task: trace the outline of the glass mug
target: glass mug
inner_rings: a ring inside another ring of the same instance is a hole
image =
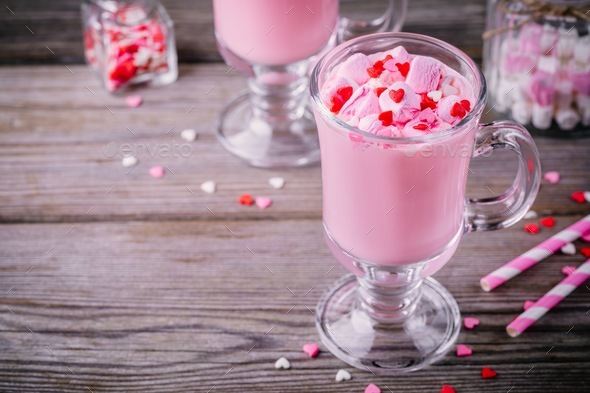
[[[439,359],[450,349],[460,330],[460,313],[457,303],[449,292],[430,276],[440,269],[453,255],[464,233],[505,228],[520,220],[533,203],[540,184],[540,164],[537,149],[529,133],[519,124],[507,121],[478,125],[486,100],[486,83],[480,69],[467,55],[449,44],[427,36],[405,33],[380,33],[351,40],[333,49],[318,62],[311,76],[310,88],[320,142],[323,191],[323,218],[326,241],[332,253],[351,273],[339,279],[323,297],[317,306],[316,323],[323,342],[334,355],[351,365],[362,369],[392,373],[417,370]],[[403,45],[409,53],[434,57],[464,76],[473,88],[475,105],[465,118],[450,129],[422,136],[399,138],[380,136],[364,132],[341,121],[325,106],[320,97],[320,90],[332,69],[355,53],[369,54],[391,49]],[[512,149],[519,157],[519,167],[513,185],[501,195],[484,199],[465,198],[465,191],[471,157],[490,154],[495,149]]]
[[[405,16],[407,0],[383,0],[388,5],[384,15],[372,21],[355,21],[338,16],[339,0],[319,0],[312,2],[303,2],[292,0],[213,0],[216,41],[219,51],[227,63],[248,78],[248,92],[237,97],[225,107],[219,119],[216,132],[220,141],[227,150],[254,166],[263,167],[287,167],[305,165],[319,160],[319,147],[316,128],[308,98],[308,72],[314,57],[323,51],[334,46],[335,42],[363,33],[401,29]]]

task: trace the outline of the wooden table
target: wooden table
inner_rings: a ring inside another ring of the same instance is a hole
[[[524,232],[521,224],[507,230],[465,236],[455,257],[435,277],[454,294],[464,315],[478,317],[482,324],[475,330],[461,332],[458,342],[473,346],[474,356],[460,359],[452,353],[425,370],[398,377],[374,375],[349,367],[325,351],[312,360],[300,351],[304,343],[318,340],[313,313],[319,296],[344,272],[323,243],[321,220],[321,178],[318,166],[294,170],[264,170],[247,167],[219,146],[212,129],[223,103],[245,86],[244,80],[221,63],[181,65],[179,82],[167,87],[142,91],[144,104],[136,109],[127,107],[123,98],[107,95],[85,65],[13,66],[0,68],[0,392],[361,392],[370,381],[381,386],[383,392],[438,392],[443,384],[451,384],[460,392],[581,392],[590,390],[590,288],[583,286],[521,337],[510,340],[503,329],[522,309],[523,300],[537,298],[561,279],[561,266],[583,263],[582,255],[556,255],[490,294],[480,291],[478,278],[589,213],[590,207],[569,200],[571,191],[590,188],[590,140],[537,139],[544,169],[561,171],[562,179],[558,185],[543,184],[533,210],[556,218],[557,225],[534,237]],[[516,161],[507,154],[472,161],[468,195],[483,197],[505,190],[513,177]],[[266,210],[238,205],[237,197],[244,192],[273,197],[273,206]],[[120,150],[134,148],[141,162],[132,170],[122,167]],[[199,130],[199,139],[189,145],[178,137],[181,130],[189,127]],[[213,196],[201,192],[198,185],[209,179],[217,181],[218,190]],[[281,355],[291,359],[292,370],[276,371],[273,365]],[[353,380],[337,384],[333,379],[340,367],[351,371]],[[284,190],[270,189],[268,178],[281,175],[287,180]],[[147,169],[158,164],[167,166],[165,178],[153,179]],[[482,381],[481,367],[494,367],[499,377]],[[419,25],[410,23],[411,29],[420,31]]]

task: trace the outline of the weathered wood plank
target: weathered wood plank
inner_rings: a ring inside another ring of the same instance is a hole
[[[79,63],[83,61],[82,31],[79,12],[79,0],[46,1],[42,0],[6,0],[0,12],[0,63]],[[407,19],[404,30],[430,35],[442,39],[459,47],[478,60],[481,58],[481,34],[484,28],[485,1],[474,3],[468,0],[454,1],[422,0],[411,0],[409,7]],[[180,62],[206,61],[221,61],[215,43],[211,0],[190,1],[186,0],[162,0],[175,23],[176,38]],[[343,2],[342,8],[345,15],[363,16],[372,15],[383,6],[384,0],[372,0],[360,2],[348,0]]]
[[[588,290],[582,287],[519,339],[508,339],[503,327],[521,310],[523,300],[537,298],[561,278],[560,266],[581,264],[583,256],[556,255],[495,292],[484,294],[476,284],[481,276],[539,241],[518,228],[465,236],[456,257],[435,276],[456,296],[464,315],[478,316],[482,323],[475,331],[463,331],[458,341],[474,347],[474,356],[460,359],[451,354],[429,369],[398,378],[374,376],[348,367],[326,352],[311,361],[299,350],[303,342],[318,340],[312,312],[321,293],[343,272],[330,255],[322,239],[320,220],[312,220],[127,223],[30,224],[1,225],[0,234],[0,333],[0,389],[4,392],[71,392],[89,389],[94,392],[140,391],[145,392],[212,391],[238,392],[361,391],[370,381],[395,391],[438,391],[443,383],[453,384],[458,391],[505,392],[513,386],[519,392],[557,391],[577,392],[589,389],[587,349],[589,345]],[[355,379],[338,385],[332,379],[339,368],[350,369]],[[279,372],[272,367],[275,359],[286,355],[292,362],[293,370]],[[482,366],[492,366],[500,373],[496,380],[481,380],[479,373]],[[546,237],[582,216],[557,217],[557,227],[543,232]]]
[[[6,222],[117,220],[208,219],[235,218],[246,219],[311,217],[319,219],[321,212],[321,176],[318,166],[296,170],[264,170],[249,168],[225,151],[214,135],[215,120],[224,104],[244,83],[241,77],[232,73],[226,76],[227,66],[219,65],[182,66],[181,79],[173,86],[141,91],[145,103],[139,108],[127,108],[122,97],[114,97],[104,92],[86,66],[71,66],[74,76],[63,66],[26,67],[7,67],[0,70],[0,81],[6,94],[0,95],[0,200],[0,219]],[[590,189],[588,173],[590,140],[571,141],[537,138],[544,169],[562,171],[562,181],[556,185],[544,185],[535,206],[537,211],[548,214],[581,214],[588,208],[569,200],[568,194],[578,189]],[[499,154],[487,159],[473,160],[468,193],[472,196],[485,197],[502,192],[512,180],[515,160],[508,154]],[[244,208],[236,203],[238,196],[246,192],[273,197],[274,203],[270,209]],[[141,163],[130,172],[121,165],[121,149],[135,149]],[[164,179],[156,180],[147,175],[148,169],[158,163],[170,168]],[[188,126],[200,132],[199,140],[189,144],[179,138],[180,131]],[[198,186],[209,178],[217,181],[220,189],[213,196],[202,193]],[[282,190],[272,190],[266,181],[274,175],[285,176],[288,185]],[[181,157],[183,151],[191,156]]]

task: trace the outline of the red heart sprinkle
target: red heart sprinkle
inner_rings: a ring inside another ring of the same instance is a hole
[[[576,202],[581,204],[586,202],[583,191],[575,191],[577,192],[573,192],[570,196],[570,198]]]
[[[485,379],[489,379],[493,378],[497,375],[496,371],[488,367],[484,367],[481,372],[482,378]]]
[[[452,107],[450,111],[450,115],[454,117],[461,117],[461,118],[465,116],[466,112],[465,108],[458,102],[452,106]]]
[[[240,204],[249,206],[254,204],[255,202],[254,198],[249,194],[244,194],[239,197],[238,201]]]
[[[402,100],[405,94],[405,92],[403,88],[401,88],[397,90],[390,90],[389,95],[392,100],[396,103],[400,103]]]
[[[440,393],[456,393],[455,389],[452,386],[448,385],[443,385],[441,390]]]
[[[397,63],[395,64],[402,76],[406,77],[408,73],[410,68],[410,64],[407,62],[403,63]]]
[[[540,222],[543,226],[548,227],[554,227],[555,225],[555,221],[553,217],[549,216],[540,220]]]
[[[422,100],[420,104],[421,110],[424,110],[428,108],[434,110],[437,108],[437,104],[435,101],[431,100]]]
[[[383,126],[390,126],[393,122],[393,115],[392,111],[386,111],[379,114],[378,118],[382,123]]]
[[[539,225],[532,223],[528,224],[527,223],[524,227],[525,231],[526,231],[531,234],[534,235],[538,234],[540,230]]]
[[[346,87],[342,87],[337,90],[337,94],[342,98],[343,102],[345,102],[349,100],[353,93],[353,89],[352,86],[344,86]]]
[[[582,255],[587,258],[590,258],[590,247],[583,247],[579,250]]]
[[[109,76],[110,79],[126,82],[134,76],[138,68],[134,64],[132,58],[128,60],[124,61],[116,66],[111,72]]]
[[[386,90],[388,89],[385,87],[380,87],[375,89],[375,92],[378,97],[380,97],[381,94]]]
[[[367,68],[368,75],[372,78],[378,78],[384,70],[383,63],[384,62],[378,61],[377,60],[372,67]]]
[[[429,128],[427,124],[420,123],[412,127],[415,129],[418,130],[427,130]]]
[[[333,96],[332,98],[331,96],[331,104],[330,111],[337,114],[341,109],[344,104],[344,103],[341,98],[337,96]]]
[[[461,100],[460,102],[463,108],[468,112],[471,110],[470,101],[466,100]]]
[[[387,62],[388,60],[392,60],[393,58],[393,56],[388,54],[389,55],[385,55],[387,56],[382,60],[381,61],[383,64]]]

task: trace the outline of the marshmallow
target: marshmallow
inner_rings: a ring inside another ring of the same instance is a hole
[[[354,91],[354,92],[348,101],[346,101],[340,111],[338,117],[345,121],[354,120],[354,117],[361,118],[369,114],[379,112],[379,100],[373,90],[366,86],[362,86]]]
[[[396,127],[389,127],[383,126],[382,122],[378,119],[379,115],[377,114],[370,114],[360,119],[358,126],[360,130],[371,133],[376,135],[389,137],[394,136],[401,136],[398,131]]]
[[[422,56],[415,56],[410,63],[410,69],[406,78],[406,83],[412,87],[415,92],[419,94],[428,92],[436,89],[439,83],[441,73],[442,63],[434,58]]]
[[[549,105],[547,106],[543,106],[536,103],[533,104],[532,117],[532,123],[536,128],[541,129],[547,129],[551,126],[553,114],[553,107]]]
[[[519,40],[519,48],[521,51],[533,54],[541,54],[541,46],[540,39],[543,33],[543,27],[536,23],[526,23],[521,29]]]
[[[410,85],[404,82],[396,82],[388,88],[389,89],[380,95],[379,100],[379,104],[382,111],[392,111],[394,121],[398,123],[405,123],[414,118],[415,114],[420,110],[420,96],[416,94]],[[402,100],[396,103],[393,97],[395,92],[401,89],[404,91]]]
[[[581,118],[577,111],[570,108],[564,108],[562,109],[558,109],[555,114],[555,119],[557,123],[562,130],[571,130],[577,125]]]
[[[461,97],[454,95],[450,95],[452,96],[443,97],[438,103],[436,111],[437,116],[444,121],[448,123],[453,124],[460,120],[456,117],[451,115],[451,111],[454,104],[459,102],[463,99]]]
[[[550,53],[553,49],[557,42],[558,34],[557,30],[549,24],[545,24],[543,27],[543,31],[540,42],[540,46],[541,52],[546,55]]]
[[[573,56],[574,50],[578,36],[577,30],[574,28],[567,29],[567,28],[560,27],[558,31],[558,41],[556,46],[557,52],[557,56],[561,58],[569,58]]]
[[[556,96],[556,104],[558,108],[567,108],[571,106],[573,102],[573,85],[571,81],[567,79],[561,79],[555,84]]]
[[[540,56],[539,60],[537,65],[538,71],[542,71],[548,73],[546,74],[554,75],[557,71],[559,66],[559,62],[555,57],[545,56]]]
[[[532,108],[531,103],[522,100],[520,101],[516,101],[512,106],[511,111],[513,119],[518,122],[524,125],[530,123],[532,115]]]
[[[577,39],[574,50],[574,58],[576,62],[582,65],[588,65],[590,62],[590,35],[586,35]]]
[[[360,85],[364,83],[368,80],[370,76],[367,72],[367,68],[372,67],[372,64],[369,58],[365,55],[360,53],[356,53],[349,57],[341,66],[339,72],[341,75],[343,74],[347,76],[351,79],[357,84]]]

